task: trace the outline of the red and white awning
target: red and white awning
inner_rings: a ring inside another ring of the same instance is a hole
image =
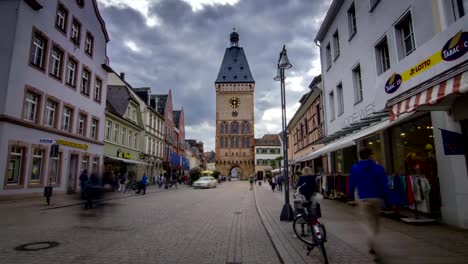
[[[438,103],[447,96],[453,94],[460,94],[468,92],[468,71],[466,71],[452,78],[442,82],[408,98],[393,104],[394,105],[389,105],[390,115],[390,120],[393,121],[397,119],[402,114],[414,111],[418,108],[423,106],[434,105]]]

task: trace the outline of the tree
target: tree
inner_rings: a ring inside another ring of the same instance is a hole
[[[221,173],[219,172],[221,171],[215,170],[212,172],[212,176],[216,179],[218,179]]]
[[[272,169],[275,169],[277,165],[276,162],[276,160],[271,160],[270,163],[270,167],[271,165]]]
[[[190,180],[192,183],[199,179],[201,176],[201,172],[200,168],[194,168],[190,170],[189,173]]]

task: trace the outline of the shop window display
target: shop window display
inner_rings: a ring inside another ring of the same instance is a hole
[[[418,184],[415,184],[414,194],[420,198],[414,198],[418,204],[418,209],[427,213],[440,211],[440,196],[439,183],[437,173],[437,166],[435,154],[433,128],[431,120],[429,116],[424,116],[391,129],[391,143],[393,166],[393,171],[394,175],[405,176],[410,176],[408,180],[412,181],[419,177]],[[424,191],[426,195],[418,194],[419,190]]]
[[[384,157],[381,141],[382,143],[381,134],[377,134],[370,137],[363,139],[359,144],[361,149],[362,148],[367,147],[373,150],[373,154],[372,158],[380,165],[384,166],[384,162],[383,155]]]

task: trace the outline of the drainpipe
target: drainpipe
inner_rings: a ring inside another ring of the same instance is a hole
[[[322,75],[321,80],[322,78],[322,88],[317,87],[315,88],[320,90],[320,97],[323,115],[323,135],[325,137],[327,133],[327,125],[326,110],[324,96],[325,96],[324,89],[325,91],[324,86],[325,88],[323,74],[320,75]],[[320,48],[320,43],[318,40],[314,40],[315,45]]]

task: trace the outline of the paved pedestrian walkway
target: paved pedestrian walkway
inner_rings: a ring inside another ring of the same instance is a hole
[[[392,219],[384,218],[382,222],[382,231],[379,239],[378,248],[382,253],[384,263],[406,263],[410,264],[423,263],[433,264],[468,263],[468,231],[456,229],[441,225],[432,225],[420,226],[410,225]],[[373,258],[368,254],[363,230],[359,222],[356,208],[338,201],[324,200],[322,204],[322,211],[323,217],[321,221],[326,225],[328,240],[326,247],[330,263],[374,263]],[[292,228],[292,223],[278,221],[284,201],[284,193],[272,192],[268,186],[255,187],[256,201],[263,221],[278,251],[283,259],[284,263],[320,263],[320,257],[318,252],[315,248],[310,256],[306,256],[306,250],[303,245],[294,235]]]

